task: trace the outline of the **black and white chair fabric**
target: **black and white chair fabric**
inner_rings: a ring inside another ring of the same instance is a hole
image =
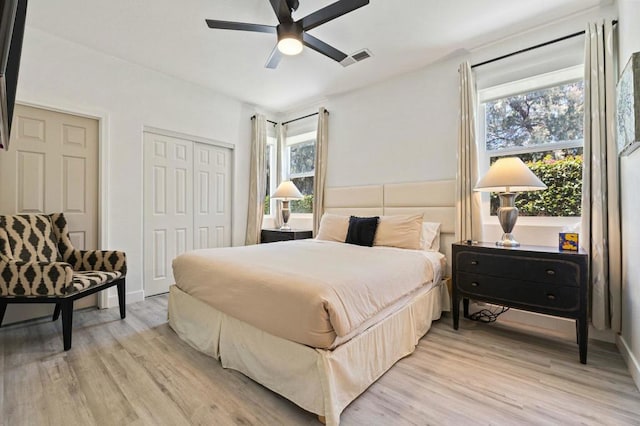
[[[74,301],[78,299],[113,286],[117,286],[120,312],[121,318],[125,318],[125,296],[126,254],[121,251],[79,250],[74,248],[70,240],[67,223],[62,213],[47,215],[36,214],[0,216],[0,327],[4,316],[7,305],[11,303],[55,303],[53,318],[55,322],[62,312],[64,351],[71,349],[73,310]]]

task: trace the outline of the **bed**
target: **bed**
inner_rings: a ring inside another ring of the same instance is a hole
[[[194,252],[175,261],[176,285],[171,287],[169,301],[169,323],[180,337],[198,350],[220,360],[223,367],[237,370],[306,410],[315,413],[329,425],[338,425],[343,409],[401,358],[413,352],[420,338],[428,331],[433,320],[439,319],[442,311],[449,309],[449,298],[442,277],[448,275],[449,263],[442,261],[454,238],[454,181],[427,182],[326,189],[325,212],[364,216],[421,214],[424,220],[440,223],[440,247],[444,254],[385,247],[359,247],[328,241],[303,240],[250,247]],[[249,294],[254,294],[254,301],[231,310],[228,305],[219,305],[206,284],[214,274],[220,287],[227,289],[227,304],[243,300]],[[357,300],[354,307],[342,309],[341,293],[352,291],[357,283],[368,295]],[[282,303],[274,315],[274,301],[268,300],[273,290],[270,279],[290,289],[289,293],[274,291]],[[335,265],[336,274],[313,268],[310,259],[315,257]],[[340,261],[348,258],[356,262],[351,271],[363,272],[349,275],[349,264]],[[330,290],[322,290],[316,280],[332,284]],[[392,280],[396,283],[386,295],[385,280]],[[251,262],[243,268],[237,262],[240,257]],[[283,257],[297,256],[293,262],[282,262]],[[307,288],[321,293],[309,297]],[[303,265],[299,270],[291,269],[290,264]],[[372,293],[384,301],[369,300]],[[387,277],[385,268],[393,273]]]

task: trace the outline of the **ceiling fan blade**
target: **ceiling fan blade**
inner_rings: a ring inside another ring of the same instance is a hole
[[[274,26],[255,24],[235,22],[225,21],[206,19],[206,22],[209,28],[216,29],[238,30],[247,31],[269,33],[276,33],[276,27]]]
[[[340,62],[345,59],[347,55],[322,41],[312,36],[305,32],[303,32],[303,44],[308,47],[338,62]]]
[[[265,65],[265,68],[274,69],[277,67],[282,57],[281,53],[276,45],[270,55],[270,56]]]
[[[291,14],[291,11],[288,4],[286,0],[269,0],[276,15],[280,23],[292,23],[293,21]]]
[[[370,0],[340,0],[332,4],[316,11],[305,17],[300,20],[303,30],[307,31],[359,8],[369,4]]]

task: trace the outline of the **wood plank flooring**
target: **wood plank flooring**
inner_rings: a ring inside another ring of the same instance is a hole
[[[201,354],[180,340],[167,324],[167,296],[159,296],[128,306],[127,318],[120,321],[117,309],[81,311],[74,315],[73,348],[68,352],[62,352],[61,323],[44,320],[0,328],[0,425],[319,425],[315,416],[236,372],[222,369],[218,361]],[[590,341],[588,365],[579,364],[576,344],[553,336],[520,331],[497,324],[486,325],[462,320],[460,331],[453,331],[450,316],[439,320],[421,341],[415,353],[399,362],[346,409],[341,418],[341,425],[502,425],[535,424],[640,425],[640,396],[615,345]]]

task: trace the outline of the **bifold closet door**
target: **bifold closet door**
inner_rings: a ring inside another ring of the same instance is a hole
[[[172,259],[193,247],[193,142],[147,132],[144,132],[144,295],[149,296],[167,292],[170,285],[174,283],[171,265]]]
[[[186,251],[201,248],[223,247],[231,245],[231,187],[232,157],[230,149],[183,139],[145,132],[144,137],[144,287],[146,296],[165,293],[174,282],[172,270],[172,260]]]
[[[231,245],[231,153],[230,149],[195,142],[194,150],[194,249],[202,248],[225,247]]]

